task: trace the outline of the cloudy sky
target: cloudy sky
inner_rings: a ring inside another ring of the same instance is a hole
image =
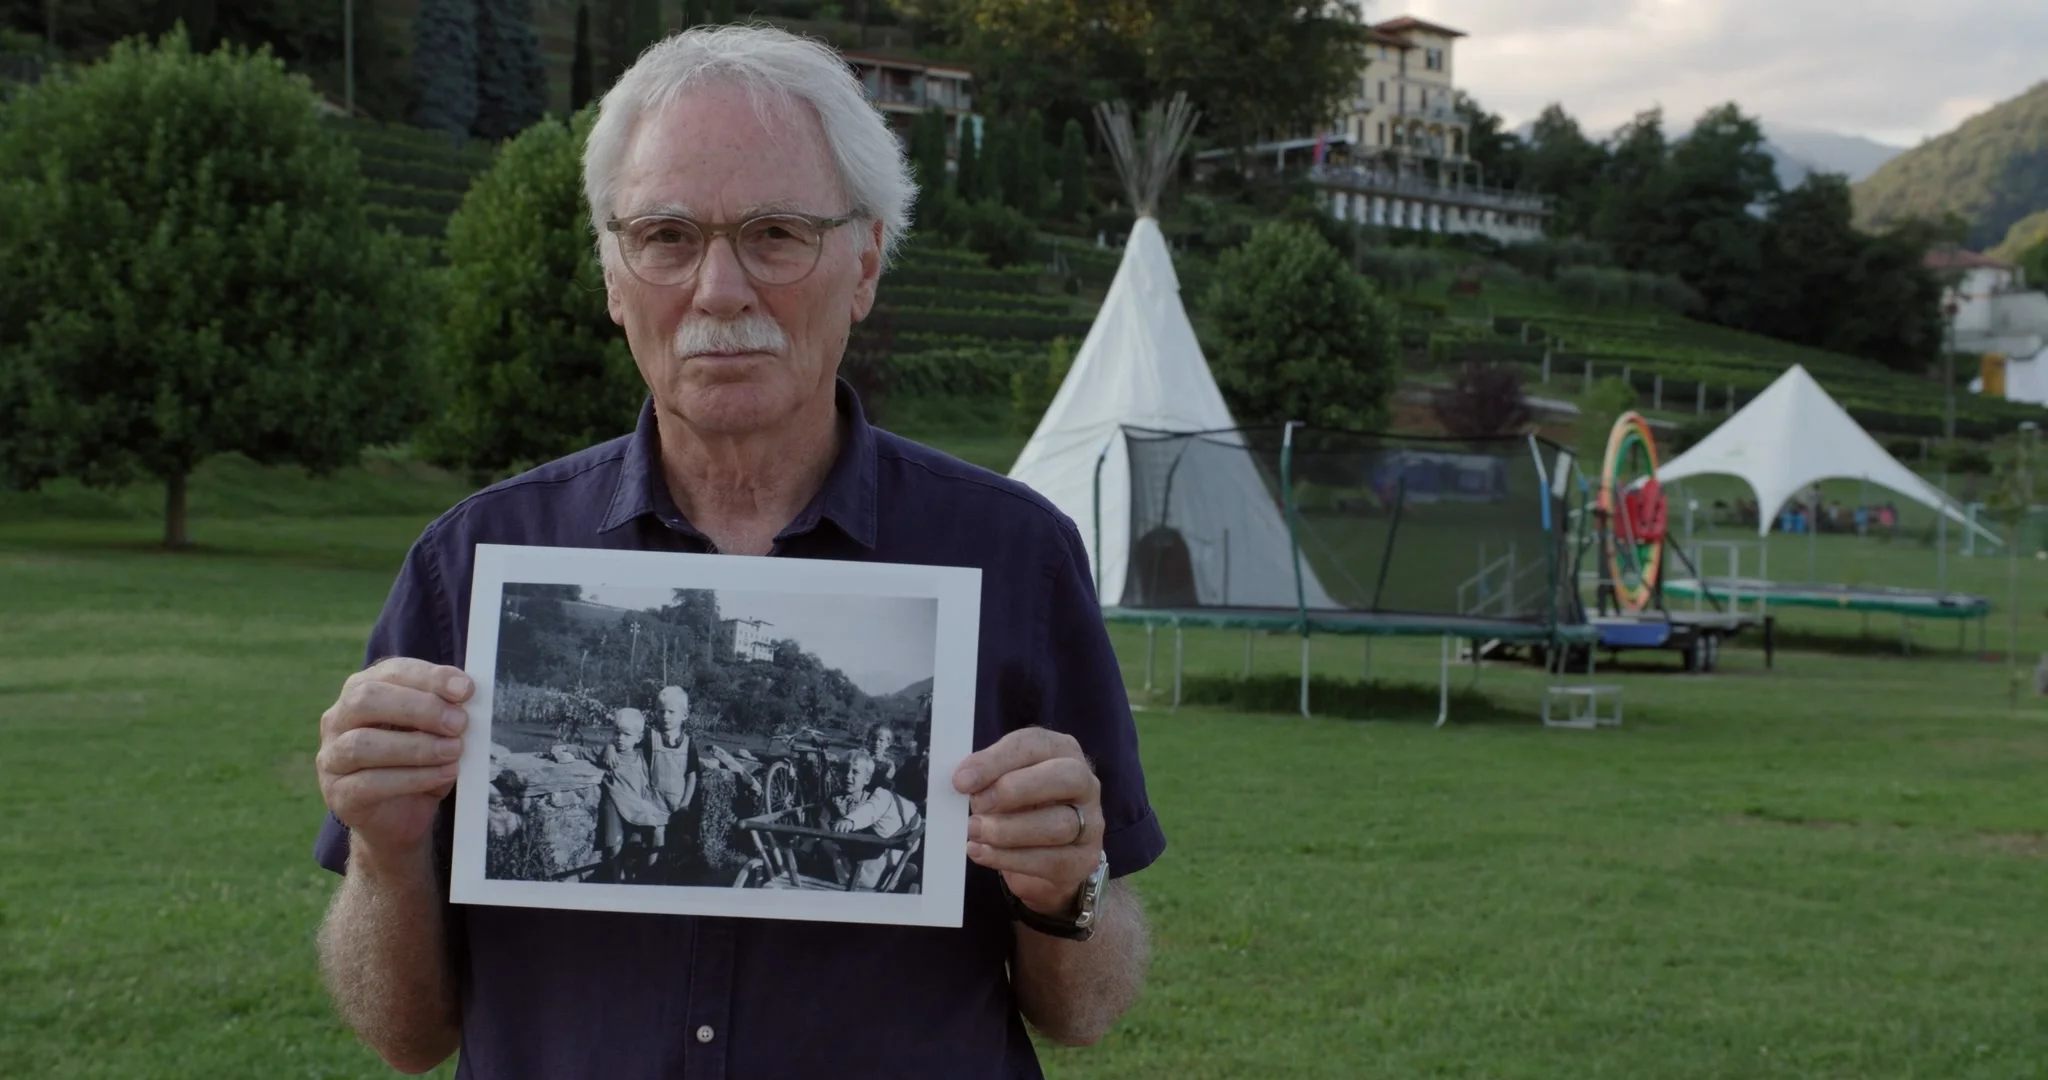
[[[1859,135],[1908,147],[2048,78],[2048,0],[1433,0],[1368,0],[1367,16],[1377,22],[1407,14],[1468,33],[1454,51],[1454,80],[1512,128],[1534,119],[1548,103],[1559,102],[1592,133],[1606,134],[1644,108],[1662,104],[1669,129],[1684,130],[1706,108],[1732,99],[1767,123]]]

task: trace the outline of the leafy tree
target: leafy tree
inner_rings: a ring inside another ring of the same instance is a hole
[[[321,122],[310,86],[267,52],[228,48],[197,55],[181,33],[154,44],[131,39],[97,64],[46,79],[13,99],[0,126],[0,479],[20,488],[61,476],[105,486],[151,476],[166,484],[165,544],[187,545],[186,478],[205,458],[225,452],[324,471],[347,463],[367,444],[401,437],[423,401],[413,366],[420,277],[417,254],[407,242],[372,230],[365,217],[362,179],[351,145]]]
[[[1215,377],[1241,423],[1256,424],[1298,420],[1321,426],[1376,429],[1386,424],[1389,400],[1398,382],[1398,312],[1370,283],[1347,266],[1342,256],[1311,227],[1298,223],[1270,223],[1260,227],[1244,245],[1221,256],[1205,310],[1214,328],[1215,346],[1209,350]]]
[[[469,136],[480,110],[478,78],[479,46],[477,27],[477,0],[421,0],[414,24],[415,46],[414,51],[418,96],[410,121],[416,126],[437,131],[458,139]]]
[[[1034,108],[1013,131],[1016,171],[1011,187],[1010,204],[1027,215],[1036,216],[1044,210],[1046,201],[1046,173],[1044,124],[1042,114]]]
[[[1672,235],[1666,254],[1707,301],[1707,316],[1728,326],[1751,326],[1767,303],[1762,284],[1764,224],[1754,212],[1780,193],[1775,166],[1758,123],[1730,103],[1709,110],[1671,154],[1671,185],[1664,219]]]
[[[509,138],[540,120],[547,111],[547,70],[538,35],[533,28],[531,0],[477,0],[478,80],[478,111],[471,130],[475,136],[494,142]]]
[[[1621,265],[1633,269],[1663,272],[1674,270],[1669,255],[1670,239],[1666,213],[1672,187],[1670,149],[1664,134],[1662,109],[1651,109],[1639,114],[1620,134],[1604,165],[1590,232],[1594,240],[1606,246]]]
[[[1503,188],[1515,188],[1522,183],[1527,149],[1517,135],[1505,130],[1502,118],[1485,110],[1476,99],[1464,91],[1454,91],[1454,108],[1464,120],[1467,128],[1467,151],[1471,159],[1480,166],[1482,183]]]
[[[569,111],[573,115],[595,100],[594,69],[594,57],[591,39],[590,12],[588,3],[578,4],[576,16],[571,76]]]
[[[1060,154],[1060,182],[1059,215],[1069,221],[1078,219],[1085,214],[1088,203],[1088,154],[1084,131],[1078,120],[1068,119],[1063,127]]]
[[[970,119],[962,128],[955,163],[954,191],[963,200],[979,199],[984,193],[982,155],[979,136],[976,122]]]
[[[508,141],[449,221],[446,240],[448,303],[434,352],[436,372],[443,385],[447,404],[420,432],[421,450],[434,462],[483,470],[502,470],[559,456],[629,430],[645,391],[623,337],[608,315],[601,271],[592,245],[581,184],[580,155],[595,112],[586,110],[568,124],[544,121]]]
[[[1794,189],[1776,198],[1765,243],[1765,272],[1770,280],[1767,303],[1754,328],[1784,339],[1852,353],[1862,345],[1848,320],[1862,290],[1864,238],[1854,229],[1852,197],[1847,181],[1839,175],[1815,173]]]
[[[929,192],[945,189],[947,180],[947,117],[941,109],[933,108],[922,113],[913,123],[909,138],[909,156],[920,191]]]
[[[1145,39],[1146,69],[1156,100],[1184,90],[1203,111],[1203,127],[1224,145],[1243,146],[1255,142],[1261,133],[1317,129],[1327,124],[1337,104],[1352,95],[1364,69],[1366,32],[1356,0],[1309,3],[1302,0],[1157,0],[1157,14]]]
[[[1588,232],[1597,206],[1597,185],[1606,160],[1606,150],[1585,136],[1578,123],[1555,103],[1545,109],[1534,124],[1524,162],[1523,180],[1530,189],[1551,194],[1554,198],[1553,235],[1583,235]]]
[[[1518,433],[1533,419],[1533,413],[1525,397],[1521,374],[1512,366],[1469,362],[1461,366],[1452,384],[1432,394],[1432,409],[1437,419],[1450,434],[1468,438]]]

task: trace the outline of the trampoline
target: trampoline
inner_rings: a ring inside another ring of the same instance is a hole
[[[1668,580],[1664,587],[1671,596],[1687,599],[1701,597],[1718,600],[1754,600],[1770,606],[1818,608],[1848,611],[1894,614],[1917,618],[1950,619],[1981,619],[1991,612],[1991,602],[1983,597],[1959,593],[1889,587],[1776,582],[1758,578],[1706,577],[1704,594],[1699,579]]]
[[[1465,440],[1336,431],[1292,423],[1279,427],[1179,433],[1127,426],[1097,465],[1094,559],[1105,621],[1145,627],[1148,639],[1147,687],[1154,681],[1157,631],[1174,630],[1173,702],[1180,704],[1185,629],[1245,630],[1248,668],[1256,634],[1288,634],[1300,638],[1301,713],[1309,716],[1310,642],[1315,635],[1357,636],[1370,637],[1439,638],[1439,727],[1447,721],[1453,641],[1470,642],[1475,664],[1487,645],[1506,642],[1551,649],[1598,640],[1565,569],[1570,453],[1533,435]],[[1127,459],[1114,471],[1103,467],[1117,451]]]

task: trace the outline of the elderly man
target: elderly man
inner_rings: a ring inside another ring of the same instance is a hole
[[[1148,956],[1146,921],[1122,878],[1159,858],[1166,841],[1148,803],[1131,716],[1075,526],[1031,490],[870,426],[837,369],[851,326],[870,311],[881,271],[904,232],[914,188],[901,148],[837,53],[775,30],[736,27],[686,32],[650,48],[607,94],[586,152],[585,183],[614,317],[651,393],[633,432],[486,489],[431,523],[410,551],[368,645],[370,667],[350,677],[321,721],[320,784],[330,814],[315,847],[320,864],[343,874],[318,943],[339,1013],[394,1067],[423,1072],[460,1050],[461,1076],[484,1078],[1023,1077],[1040,1075],[1026,1024],[1061,1044],[1096,1042],[1137,996]],[[972,566],[984,571],[972,753],[945,777],[972,805],[965,851],[929,855],[967,860],[963,926],[951,928],[689,917],[446,904],[453,785],[471,682],[462,672],[474,547],[481,542]],[[886,995],[842,992],[843,988],[886,984]]]

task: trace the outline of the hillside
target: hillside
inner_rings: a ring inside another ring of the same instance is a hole
[[[2043,209],[2015,223],[2008,231],[2003,242],[1988,253],[1994,257],[2010,261],[2016,260],[2032,248],[2048,242],[2048,209]]]
[[[2015,222],[2048,206],[2048,81],[2043,81],[2025,93],[1967,121],[1955,131],[1929,141],[1888,162],[1854,189],[1859,224],[1873,228],[1910,216],[1938,217],[1947,212],[1959,213],[1970,225],[1966,244],[1977,251],[2000,243]]]

